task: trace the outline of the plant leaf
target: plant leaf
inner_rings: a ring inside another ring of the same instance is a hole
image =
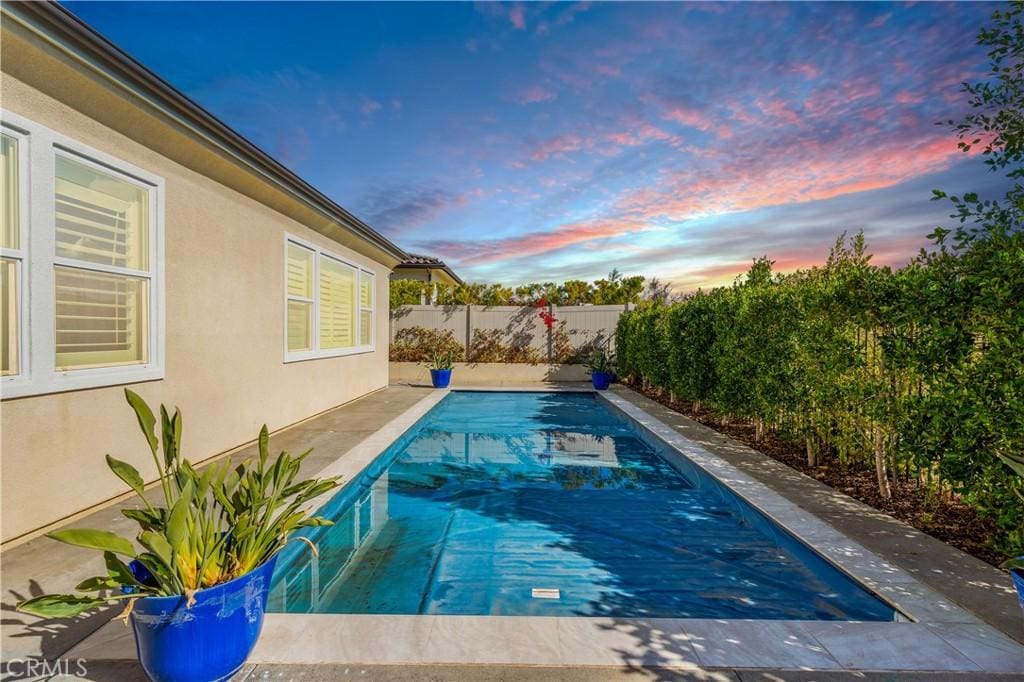
[[[259,449],[259,455],[261,464],[264,464],[269,456],[269,433],[267,425],[265,423],[261,429],[258,437]]]
[[[161,528],[163,524],[162,518],[158,512],[152,512],[146,509],[122,509],[121,512],[124,516],[137,522],[141,526],[143,530],[155,530]]]
[[[135,412],[140,428],[145,436],[150,448],[155,456],[158,446],[158,441],[154,432],[155,422],[155,418],[151,410],[145,401],[136,393],[126,388],[125,391],[126,400]]]
[[[170,569],[172,562],[172,555],[171,546],[162,534],[151,531],[144,531],[139,536],[139,542],[146,548],[150,550],[154,556]],[[151,568],[147,562],[146,566],[153,572]]]
[[[139,584],[128,565],[121,561],[117,556],[110,552],[105,552],[104,555],[105,564],[108,570],[109,578],[115,582],[117,586],[130,585],[135,585]]]
[[[66,529],[49,532],[45,535],[51,538],[69,544],[93,549],[97,549],[127,556],[135,556],[135,549],[130,541],[112,532],[89,529]]]
[[[193,481],[190,477],[183,486],[180,497],[174,504],[169,514],[165,533],[167,540],[172,548],[177,548],[187,541],[189,532],[188,527],[188,520],[194,489]]]
[[[106,599],[93,597],[63,594],[41,596],[17,603],[17,610],[44,618],[61,618],[74,617],[107,603]]]
[[[128,463],[114,458],[110,454],[106,454],[106,461],[109,468],[124,482],[129,485],[135,493],[141,496],[144,494],[144,482],[141,476],[135,467]]]
[[[165,407],[162,403],[160,407],[161,427],[161,434],[165,467],[170,470],[177,454],[174,443],[173,434],[173,425]]]
[[[77,591],[88,592],[94,592],[106,589],[114,589],[120,586],[120,583],[115,582],[108,576],[96,576],[87,579],[78,584],[75,588]]]

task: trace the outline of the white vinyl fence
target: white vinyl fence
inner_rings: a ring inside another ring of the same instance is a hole
[[[393,344],[398,331],[416,327],[434,330],[448,330],[467,350],[471,348],[476,333],[497,330],[503,345],[521,348],[533,348],[550,362],[565,338],[573,349],[586,349],[594,347],[611,347],[614,342],[615,330],[620,315],[630,307],[621,305],[548,306],[543,308],[528,306],[501,306],[453,305],[449,306],[415,305],[401,306],[391,311],[390,339]],[[555,318],[554,324],[549,329],[540,316],[547,309]]]

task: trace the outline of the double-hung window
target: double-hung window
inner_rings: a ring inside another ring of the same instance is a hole
[[[0,377],[11,377],[5,383],[15,380],[21,375],[26,344],[25,333],[26,313],[25,278],[27,246],[27,174],[28,136],[5,126],[0,134],[0,218],[2,222],[0,240],[0,288],[2,295],[0,302],[0,332],[2,336],[2,349],[0,353]]]
[[[2,138],[2,190],[3,246],[2,257],[3,309],[3,397],[29,395],[142,381],[163,377],[162,300],[162,265],[163,179],[5,111]]]
[[[311,243],[290,236],[286,238],[285,300],[285,360],[290,361],[374,351],[374,274]]]

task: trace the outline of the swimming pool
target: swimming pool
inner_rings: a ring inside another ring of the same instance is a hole
[[[573,616],[893,621],[894,610],[744,502],[712,477],[588,393],[458,391],[448,395],[320,510],[336,524],[307,532],[320,551],[315,557],[303,543],[292,542],[280,558],[271,591],[269,609],[284,612],[400,614]]]

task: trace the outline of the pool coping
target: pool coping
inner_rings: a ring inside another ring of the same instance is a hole
[[[583,387],[471,386],[461,390],[593,392],[617,413],[663,442],[671,454],[687,458],[846,574],[910,617],[912,622],[809,621],[571,617],[308,614],[267,613],[263,634],[250,663],[457,664],[611,666],[664,666],[685,669],[724,668],[768,668],[784,670],[997,672],[1024,673],[1024,648],[894,565],[890,564],[815,516],[614,392],[596,392]],[[318,476],[340,475],[350,482],[451,391],[439,390],[429,394],[319,472]],[[65,656],[102,660],[132,659],[136,656],[131,629],[115,619],[71,649]],[[309,510],[317,509],[338,492],[332,491],[304,505]]]

